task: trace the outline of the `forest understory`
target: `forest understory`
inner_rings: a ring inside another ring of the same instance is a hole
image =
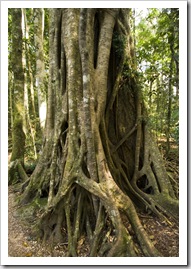
[[[42,244],[42,241],[31,234],[31,225],[21,220],[19,213],[19,208],[15,201],[18,196],[18,193],[14,186],[9,186],[9,205],[8,203],[9,211],[9,244],[8,255],[11,257],[67,257],[68,249],[68,244],[65,242],[50,247],[50,244]],[[138,215],[145,230],[157,249],[161,252],[164,257],[179,257],[179,228],[177,223],[169,219],[168,223],[149,213],[138,210]],[[173,179],[175,190],[178,194],[178,148],[171,143],[171,151],[167,158],[165,155],[164,146],[164,141],[162,141],[158,144],[165,160],[166,168],[169,176]],[[81,257],[88,257],[90,250],[87,239],[85,236],[78,239],[77,254]],[[130,224],[124,215],[123,222],[128,229],[130,228]],[[139,248],[137,244],[137,252],[138,256],[143,256],[139,252]],[[111,243],[113,239],[111,236]]]

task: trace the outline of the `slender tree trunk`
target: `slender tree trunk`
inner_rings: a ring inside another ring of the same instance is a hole
[[[171,117],[172,111],[171,113],[172,108],[173,90],[173,71],[175,55],[174,48],[174,42],[175,36],[174,29],[175,28],[170,25],[169,28],[169,30],[171,30],[168,42],[169,42],[170,52],[171,52],[170,59],[170,63],[169,68],[170,72],[169,75],[168,92],[168,102],[167,119],[167,133],[166,131],[167,143],[166,148],[167,154],[169,154],[170,148],[170,140],[171,122]],[[173,10],[172,8],[169,16],[172,17],[173,15]]]
[[[167,139],[166,144],[166,148],[167,156],[170,150],[170,138],[171,122],[171,118],[172,102],[173,95],[172,90],[172,80],[173,64],[173,59],[171,55],[170,68],[169,66],[170,71],[168,87],[168,101],[167,118],[167,125],[166,137]]]
[[[50,61],[47,116],[44,149],[36,168],[21,197],[20,204],[24,205],[33,201],[45,199],[46,203],[45,207],[41,208],[41,216],[36,230],[43,240],[49,240],[54,243],[67,240],[68,248],[68,256],[78,256],[77,247],[80,239],[85,236],[90,249],[89,256],[137,256],[134,240],[124,222],[124,216],[130,224],[139,243],[141,253],[145,256],[157,256],[161,255],[151,242],[140,222],[134,204],[148,208],[161,217],[168,216],[178,218],[178,204],[167,176],[161,156],[148,128],[146,111],[142,99],[138,81],[131,73],[136,66],[132,57],[134,54],[133,41],[130,35],[129,20],[129,9],[51,9],[50,14]],[[124,79],[123,74],[124,69],[128,70],[129,76]],[[66,234],[62,233],[65,228]]]
[[[22,33],[25,40],[24,44],[23,45],[23,53],[22,60],[24,72],[24,97],[25,117],[25,127],[28,137],[30,137],[32,142],[32,146],[34,154],[34,158],[37,159],[37,154],[35,142],[36,135],[35,135],[37,128],[36,129],[36,124],[34,124],[34,119],[32,123],[32,121],[30,116],[29,103],[32,103],[32,107],[34,108],[33,104],[34,104],[32,95],[30,96],[32,102],[29,102],[29,98],[28,89],[29,85],[32,86],[32,91],[33,89],[33,85],[29,84],[30,79],[28,79],[27,69],[28,69],[30,73],[30,68],[29,51],[27,42],[29,39],[29,32],[26,14],[26,9],[22,9]],[[33,112],[33,116],[35,117],[35,109]]]
[[[38,94],[38,103],[39,113],[40,125],[43,130],[45,126],[46,112],[46,93],[44,83],[45,72],[44,61],[43,37],[44,35],[44,9],[36,9],[35,7],[34,12],[35,20],[34,22],[35,36],[36,58],[36,77],[35,75],[36,86]]]

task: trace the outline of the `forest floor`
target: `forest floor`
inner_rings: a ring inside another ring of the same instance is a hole
[[[43,245],[32,237],[30,233],[30,225],[22,222],[16,212],[17,207],[15,203],[15,199],[17,195],[14,191],[12,187],[9,187],[9,202],[8,206],[9,210],[9,225],[8,229],[9,233],[8,236],[9,256],[12,257],[62,257],[67,255],[67,245],[57,245],[52,249],[47,245]],[[153,242],[157,249],[162,253],[164,257],[174,257],[179,256],[179,231],[178,227],[175,223],[171,222],[171,224],[160,220],[156,217],[146,214],[141,214],[140,212],[139,216],[142,223],[150,238]],[[87,244],[82,241],[82,245],[79,241],[79,256],[88,256],[88,248]]]
[[[11,257],[62,257],[67,256],[67,244],[57,245],[50,249],[50,245],[44,245],[39,241],[35,239],[31,236],[31,228],[29,223],[26,223],[21,220],[18,214],[17,207],[15,200],[18,196],[18,193],[14,191],[14,187],[9,186],[8,205],[9,214],[8,215],[9,219],[8,220],[8,255]],[[179,230],[178,225],[171,221],[168,223],[159,219],[159,218],[148,214],[148,213],[143,212],[138,213],[143,226],[150,238],[153,242],[156,248],[161,252],[164,257],[179,257]],[[170,177],[173,172],[172,180],[178,181],[178,159],[174,151],[171,156],[166,159],[167,170]],[[81,238],[78,243],[78,255],[84,257],[88,256],[89,250],[88,245],[85,239]],[[126,224],[125,222],[125,217],[123,221],[127,227],[128,227],[128,220]],[[178,196],[177,188],[175,185],[175,190]]]

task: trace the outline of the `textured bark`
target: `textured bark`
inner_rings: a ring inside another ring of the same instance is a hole
[[[123,221],[123,215],[127,218],[139,243],[140,251],[145,256],[161,256],[153,245],[142,226],[135,209],[134,202],[152,211],[160,216],[178,216],[178,205],[163,165],[162,159],[156,146],[153,141],[147,125],[147,117],[138,82],[132,73],[134,66],[134,58],[133,42],[130,34],[128,17],[129,9],[52,9],[50,13],[50,75],[49,80],[47,120],[43,153],[27,187],[21,197],[20,203],[24,205],[38,198],[47,198],[47,205],[41,210],[42,214],[36,226],[37,232],[41,231],[42,240],[50,240],[54,243],[68,241],[68,256],[77,256],[77,246],[81,236],[85,235],[90,248],[89,256],[137,256],[134,241]],[[124,77],[123,70],[127,70],[129,75]],[[64,228],[67,234],[61,233]]]
[[[29,36],[29,28],[27,20],[26,11],[27,10],[22,8],[22,34],[25,41],[26,42],[23,42],[22,56],[22,60],[24,73],[24,98],[25,118],[24,125],[28,138],[32,143],[34,158],[37,159],[37,154],[36,147],[35,143],[38,131],[37,130],[37,125],[34,119],[36,119],[36,115],[34,101],[34,97],[33,80],[31,66],[30,57],[29,44],[28,46]],[[29,80],[30,82],[30,96],[29,93],[28,88],[29,84]],[[30,116],[30,111],[32,112]],[[31,107],[32,109],[29,108]]]
[[[21,18],[22,18],[20,9],[12,9],[12,50],[11,63],[11,67],[13,74],[14,79],[13,92],[14,97],[13,104],[13,121],[12,140],[13,146],[11,160],[12,161],[19,159],[23,164],[24,160],[25,135],[23,130],[24,110],[24,76],[22,58],[22,25]]]
[[[12,91],[12,96],[14,96],[14,100],[12,102],[12,121],[13,125],[12,132],[12,153],[10,161],[9,170],[8,172],[9,176],[9,184],[18,182],[20,178],[24,180],[26,179],[25,174],[21,173],[23,172],[22,167],[24,164],[25,140],[25,134],[23,129],[24,123],[25,114],[24,107],[24,74],[23,65],[22,42],[22,14],[21,9],[12,9],[12,42],[11,68],[13,75],[13,82],[14,80]]]

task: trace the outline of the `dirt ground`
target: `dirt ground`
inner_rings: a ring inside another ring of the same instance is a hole
[[[8,228],[9,234],[8,240],[9,250],[9,256],[12,257],[60,257],[67,256],[67,244],[57,245],[51,250],[48,245],[43,245],[32,237],[30,233],[30,225],[22,222],[19,217],[16,209],[15,199],[18,194],[13,192],[13,189],[10,185],[9,190],[9,230]],[[151,240],[152,240],[158,250],[166,257],[174,257],[179,255],[179,233],[178,226],[173,223],[171,225],[164,222],[155,217],[150,216],[147,214],[139,214],[140,219]],[[88,256],[88,248],[87,243],[82,238],[79,242],[79,256]]]

